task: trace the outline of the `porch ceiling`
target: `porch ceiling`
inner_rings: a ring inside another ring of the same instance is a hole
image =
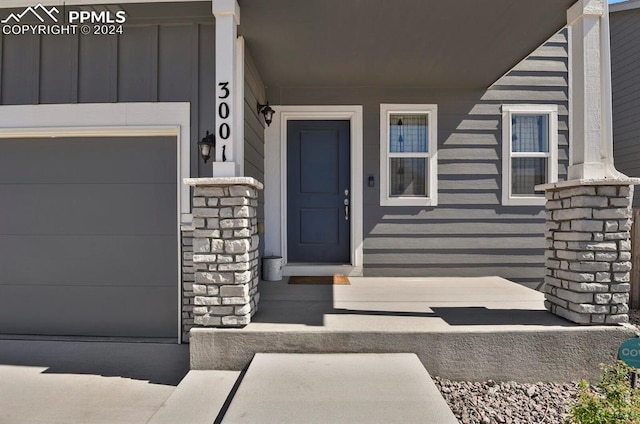
[[[576,0],[536,0],[524,1],[502,0],[444,0],[436,1],[414,0],[240,0],[241,22],[239,33],[243,35],[266,84],[271,89],[278,87],[313,86],[478,87],[487,87],[566,24],[566,11]]]

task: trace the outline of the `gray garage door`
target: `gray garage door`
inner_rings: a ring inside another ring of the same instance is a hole
[[[118,137],[116,138],[0,139],[0,334],[65,335],[134,337],[177,337],[178,274],[176,184],[176,140],[170,137]]]

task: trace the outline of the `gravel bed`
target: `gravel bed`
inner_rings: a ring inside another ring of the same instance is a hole
[[[451,381],[436,377],[434,381],[456,417],[462,424],[487,424],[502,423],[525,424],[545,423],[554,424],[563,423],[570,405],[575,401],[578,391],[577,382],[563,384],[547,383],[525,384],[512,382],[500,383],[491,380],[479,383],[467,381]],[[631,309],[629,313],[629,322],[640,329],[640,309]]]
[[[570,404],[575,400],[578,391],[576,383],[559,384],[549,383],[524,384],[512,382],[495,382],[490,380],[486,382],[466,382],[452,381],[435,377],[434,381],[460,423],[467,424],[492,424],[497,423],[530,424],[542,423],[555,424],[563,423]]]
[[[434,381],[460,423],[467,424],[492,424],[497,423],[520,424],[558,424],[564,422],[570,405],[574,403],[578,391],[576,382],[563,384],[547,383],[526,384],[513,382],[495,382],[490,380],[485,382],[452,381],[436,377]],[[631,309],[629,313],[629,322],[640,329],[640,309]]]

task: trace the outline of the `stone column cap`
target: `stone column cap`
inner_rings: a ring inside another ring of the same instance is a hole
[[[588,179],[577,179],[537,185],[535,187],[536,191],[550,190],[564,188],[587,186],[617,186],[640,185],[640,178],[618,178]]]
[[[254,178],[252,177],[209,177],[205,178],[186,178],[182,181],[188,186],[201,187],[235,186],[241,185],[242,186],[249,186],[261,190],[264,188],[263,184]]]

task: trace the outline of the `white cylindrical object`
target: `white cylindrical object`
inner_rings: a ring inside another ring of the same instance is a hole
[[[283,258],[279,256],[270,256],[268,257],[264,257],[262,263],[263,277],[262,275],[264,281],[278,281],[282,280],[283,276],[282,271],[283,262]]]

